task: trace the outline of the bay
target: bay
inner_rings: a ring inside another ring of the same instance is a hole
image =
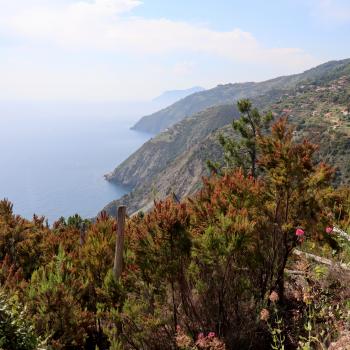
[[[28,116],[0,115],[0,199],[7,198],[13,203],[15,212],[29,219],[35,214],[45,216],[51,224],[61,216],[67,217],[76,213],[86,218],[93,217],[108,203],[128,192],[128,188],[107,182],[102,176],[112,170],[151,137],[150,135],[130,130],[130,126],[135,122],[135,118],[117,116],[116,113],[105,116],[100,114],[96,111],[88,116],[78,115],[67,116],[68,111],[64,111],[65,116],[60,113],[52,113],[54,117],[34,116],[30,112]]]

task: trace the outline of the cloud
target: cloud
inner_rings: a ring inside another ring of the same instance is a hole
[[[300,48],[288,47],[267,47],[261,44],[253,34],[240,28],[225,31],[215,30],[206,25],[164,18],[147,18],[134,15],[133,10],[140,6],[147,6],[138,0],[0,0],[0,94],[2,99],[55,99],[110,100],[151,98],[166,90],[197,85],[211,87],[219,83],[266,79],[278,75],[296,73],[316,65],[320,62]]]
[[[3,21],[7,28],[15,35],[36,41],[41,40],[46,42],[63,46],[94,47],[101,48],[111,41],[110,32],[113,27],[113,23],[117,23],[118,16],[131,10],[142,3],[137,0],[96,0],[92,2],[82,1],[65,3],[62,5],[53,2],[54,5],[44,2],[39,6],[31,6],[25,5],[14,13],[10,15]]]
[[[158,19],[147,19],[133,16],[128,13],[142,3],[137,0],[96,0],[92,2],[83,1],[66,3],[62,6],[50,6],[46,3],[40,7],[24,8],[8,18],[6,25],[13,35],[38,43],[39,42],[66,48],[100,50],[128,53],[132,54],[157,55],[185,52],[218,56],[238,62],[244,61],[252,62],[256,61],[269,62],[298,69],[308,66],[315,62],[312,57],[299,48],[266,48],[261,46],[252,34],[237,28],[230,31],[216,31],[205,26],[162,18]]]

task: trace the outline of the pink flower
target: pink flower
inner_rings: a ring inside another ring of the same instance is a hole
[[[214,332],[210,332],[208,335],[208,338],[214,338],[215,337],[215,333]]]
[[[326,228],[326,233],[330,234],[331,233],[333,232],[333,227],[329,227],[331,226],[327,227]]]
[[[269,299],[270,301],[274,303],[278,301],[279,299],[279,295],[274,291],[270,294]]]
[[[264,308],[264,309],[261,310],[260,315],[260,320],[265,321],[267,321],[269,318],[270,314],[268,310]]]
[[[298,228],[295,233],[298,237],[299,235],[299,237],[304,235],[305,234],[304,230],[300,229],[301,228]]]
[[[203,333],[199,333],[197,337],[198,340],[200,340],[204,338],[205,337]]]

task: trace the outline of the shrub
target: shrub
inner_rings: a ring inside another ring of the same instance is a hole
[[[33,327],[30,323],[27,318],[26,310],[21,307],[14,299],[8,301],[3,292],[0,292],[0,348],[8,350],[39,350],[40,342],[39,338],[35,335]],[[43,346],[41,346],[42,350]]]

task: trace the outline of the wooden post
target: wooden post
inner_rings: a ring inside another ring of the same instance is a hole
[[[122,273],[123,269],[123,259],[124,241],[125,223],[126,211],[126,207],[121,205],[118,209],[117,218],[117,234],[116,238],[115,255],[114,261],[113,272],[115,278],[117,281],[120,277]]]
[[[81,224],[80,231],[80,244],[82,247],[85,243],[86,239],[86,224],[84,222]]]

